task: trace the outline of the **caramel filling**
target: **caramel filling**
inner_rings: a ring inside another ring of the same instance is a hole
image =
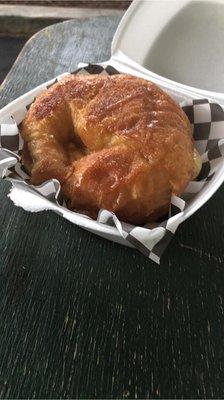
[[[199,174],[201,170],[202,164],[201,156],[200,155],[196,149],[194,148],[193,158],[194,160],[194,170],[193,179],[195,179]]]

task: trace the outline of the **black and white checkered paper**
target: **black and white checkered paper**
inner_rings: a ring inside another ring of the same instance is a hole
[[[184,219],[183,215],[189,206],[193,202],[200,197],[200,193],[206,185],[211,184],[222,165],[224,161],[224,109],[218,104],[211,102],[206,99],[188,100],[182,106],[192,125],[195,145],[202,158],[202,168],[200,173],[195,181],[190,182],[182,198],[172,195],[169,214],[164,221],[143,226],[134,226],[123,222],[118,219],[115,214],[107,210],[100,210],[98,215],[97,224],[116,228],[122,238],[130,245],[136,248],[148,258],[159,264],[161,256],[175,233],[179,225]],[[24,118],[30,106],[37,96],[60,79],[61,76],[47,83],[42,85],[34,92],[24,100],[20,104],[14,112],[1,119],[0,130],[0,177],[4,178],[12,182],[14,187],[18,187],[25,192],[38,196],[40,200],[44,198],[50,201],[55,207],[48,207],[63,217],[72,220],[66,216],[68,212],[60,190],[60,185],[58,181],[54,179],[46,182],[39,186],[34,186],[29,183],[29,177],[23,169],[20,158],[23,143],[19,130],[19,125]],[[74,74],[103,74],[111,75],[120,73],[110,65],[105,66],[89,64],[84,67],[79,68]],[[73,222],[77,224],[75,216],[84,221],[91,218],[69,211],[74,214]],[[26,209],[33,211],[31,207],[27,206]],[[19,201],[15,204],[20,205]]]

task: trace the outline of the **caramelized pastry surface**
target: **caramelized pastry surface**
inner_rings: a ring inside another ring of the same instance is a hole
[[[180,195],[195,174],[194,150],[190,124],[182,109],[164,92],[154,84],[146,80],[127,75],[68,75],[39,96],[31,106],[21,126],[21,132],[24,140],[23,163],[30,174],[32,184],[39,184],[54,177],[60,181],[64,195],[71,209],[96,217],[99,210],[105,208],[116,213],[121,220],[136,224],[141,224],[155,220],[163,215],[168,209],[172,193]]]

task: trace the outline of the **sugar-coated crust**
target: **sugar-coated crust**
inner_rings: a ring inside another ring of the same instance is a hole
[[[127,75],[104,76],[100,75],[69,75],[39,96],[30,108],[25,119],[21,125],[21,131],[25,144],[23,154],[23,162],[30,173],[32,182],[37,185],[50,178],[59,179],[64,194],[68,200],[70,208],[95,216],[101,207],[115,212],[120,219],[135,224],[142,224],[160,217],[168,209],[171,193],[181,194],[194,174],[193,145],[190,124],[182,109],[167,94],[154,84],[146,80]]]

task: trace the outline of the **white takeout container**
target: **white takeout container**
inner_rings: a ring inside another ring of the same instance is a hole
[[[151,80],[169,90],[173,88],[183,94],[215,100],[221,104],[224,104],[224,28],[224,4],[223,0],[134,0],[122,19],[116,31],[112,42],[111,53],[112,59],[116,65],[126,65],[130,63],[121,56],[121,52],[137,64],[132,65],[133,69],[147,75]],[[172,80],[168,79],[172,74]]]
[[[179,81],[169,79],[150,70],[150,51],[153,55],[155,71],[156,70],[155,53],[156,43],[159,42],[158,49],[164,49],[162,38],[167,41],[169,32],[171,42],[173,38],[173,30],[178,24],[178,18],[187,25],[187,29],[195,34],[195,40],[198,44],[192,47],[197,50],[200,40],[207,35],[205,22],[208,16],[208,12],[212,7],[214,16],[209,20],[212,25],[215,20],[216,12],[224,17],[224,5],[221,1],[210,0],[196,3],[202,6],[202,11],[196,22],[192,15],[195,10],[195,2],[190,0],[178,1],[144,1],[134,0],[119,24],[112,43],[110,60],[101,64],[103,66],[109,64],[121,72],[128,73],[153,81],[166,91],[179,103],[191,99],[208,99],[224,105],[224,94],[215,90],[205,90],[203,86],[199,89],[196,81],[195,87],[184,84],[186,80],[190,81],[192,71],[191,63],[194,58],[200,59],[201,54],[191,52],[190,57],[186,52],[184,61],[190,72],[188,77],[186,73]],[[91,232],[110,240],[132,247],[131,243],[125,240],[118,228],[100,223],[80,214],[75,213],[63,208],[63,217]],[[53,210],[58,212],[58,207],[49,200],[28,191],[25,193],[19,182],[14,182],[10,197],[16,205],[20,206],[29,211]],[[196,201],[190,202],[184,211],[177,216],[177,226],[190,216],[206,202],[220,186],[224,179],[224,161],[214,176],[203,188]],[[41,85],[12,102],[0,111],[0,122],[7,116],[17,111],[19,105],[24,104],[24,110],[28,100],[35,97],[55,80],[52,80]],[[211,30],[214,34],[210,41],[207,50],[211,52],[206,55],[206,60],[212,59],[212,67],[217,61],[215,46],[218,44],[214,24]],[[169,43],[170,53],[172,48],[173,72],[178,77],[179,67],[182,62],[178,57],[182,55],[181,50],[184,44],[182,40],[175,59],[175,43]],[[209,76],[201,76],[201,81],[206,82],[211,78],[211,86],[222,79],[224,83],[224,68],[216,70],[221,74],[214,77],[212,68]],[[150,231],[150,239],[152,243],[157,243],[164,236],[164,229],[159,227]],[[224,30],[218,36],[222,35],[224,44]],[[194,28],[197,21],[197,29]],[[222,55],[224,57],[224,45]]]

